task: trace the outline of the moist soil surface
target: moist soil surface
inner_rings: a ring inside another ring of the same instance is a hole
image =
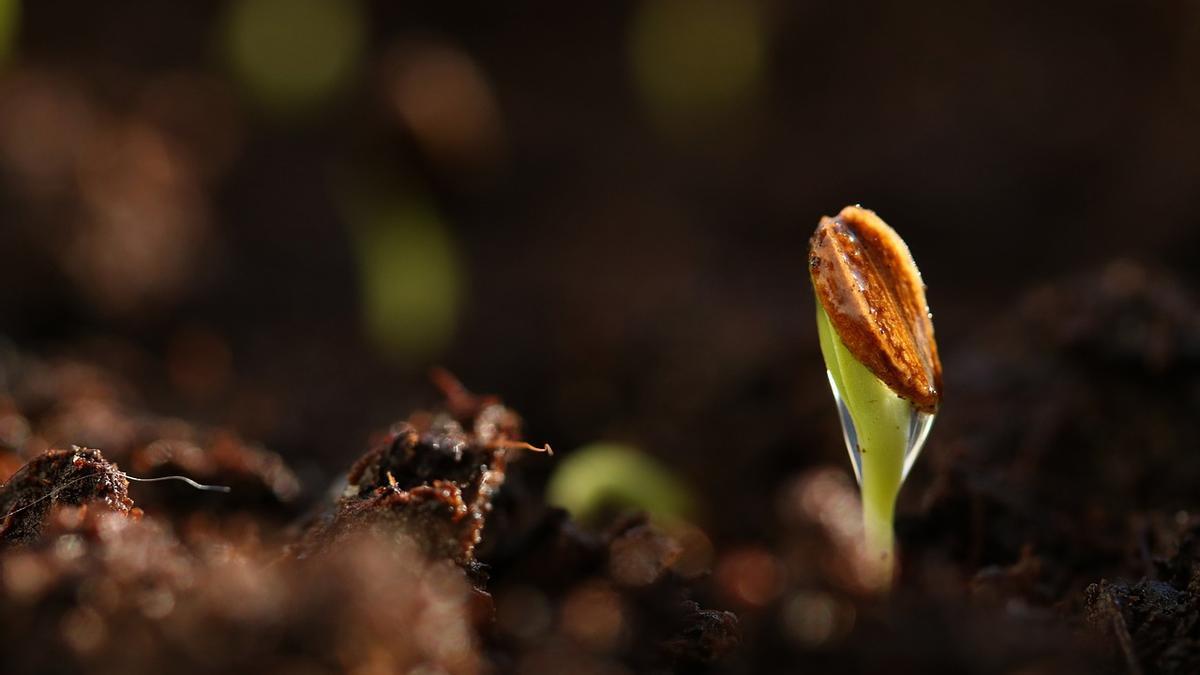
[[[837,448],[833,403],[819,386],[790,387],[791,375],[765,367],[704,399],[688,398],[671,418],[698,420],[646,452],[670,462],[681,455],[699,507],[686,527],[619,507],[582,523],[545,501],[546,478],[571,450],[551,454],[523,428],[556,429],[556,423],[507,407],[500,396],[476,396],[440,370],[421,405],[367,439],[347,439],[362,452],[331,470],[316,470],[224,427],[164,414],[143,383],[86,350],[14,347],[0,361],[0,656],[4,672],[298,672],[543,673],[581,672],[1200,673],[1200,463],[1194,456],[1200,425],[1200,308],[1191,290],[1158,271],[1123,262],[1031,289],[953,348],[943,348],[946,400],[929,444],[902,496],[897,525],[901,571],[894,592],[883,598],[862,587],[855,573],[856,492],[849,469],[834,451],[798,463],[788,446]],[[140,484],[126,480],[171,475],[232,487],[228,494],[192,490],[181,483]],[[767,449],[750,458],[738,446]]]

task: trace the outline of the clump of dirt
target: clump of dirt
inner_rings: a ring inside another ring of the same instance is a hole
[[[1103,580],[1088,587],[1085,594],[1087,624],[1106,639],[1115,662],[1134,673],[1200,673],[1200,522],[1193,521],[1179,534],[1177,549],[1170,557],[1157,559],[1149,575],[1132,582],[1123,580]]]
[[[1200,464],[1188,460],[1200,426],[1200,304],[1168,277],[1124,263],[1035,290],[970,343],[947,351],[947,401],[924,469],[915,474],[898,522],[903,578],[887,602],[870,596],[855,584],[856,488],[843,467],[810,470],[778,495],[777,521],[760,511],[746,516],[755,533],[774,523],[774,544],[716,542],[714,577],[687,560],[682,542],[643,517],[622,517],[601,532],[585,529],[545,502],[527,466],[553,461],[522,440],[521,419],[497,398],[472,395],[444,372],[434,375],[446,402],[435,412],[416,412],[372,439],[328,504],[310,504],[282,458],[233,434],[148,414],[137,396],[100,368],[23,357],[0,381],[0,464],[14,475],[1,489],[0,644],[15,672],[407,671],[417,667],[442,672],[760,672],[784,661],[822,672],[1085,672],[1190,673],[1200,668],[1200,519],[1193,509]],[[178,473],[236,488],[229,497],[185,490],[129,490],[124,475],[110,459],[147,477]],[[762,482],[728,480],[706,495],[711,504],[742,510],[761,496]],[[46,450],[55,438],[108,439],[112,450]]]
[[[358,536],[323,554],[284,565],[272,563],[278,552],[249,541],[230,540],[215,534],[180,542],[165,523],[154,518],[132,519],[113,512],[67,507],[51,512],[44,535],[27,548],[5,555],[0,564],[0,643],[5,655],[6,672],[68,673],[357,672],[409,672],[416,667],[460,675],[480,672],[482,659],[473,630],[473,595],[459,570],[449,563],[428,560],[414,543],[397,538]]]
[[[350,470],[339,497],[290,541],[262,537],[257,528],[231,528],[196,518],[201,502],[155,500],[134,508],[125,474],[94,449],[52,450],[37,456],[0,489],[0,504],[9,515],[0,527],[0,542],[22,545],[0,553],[0,647],[12,672],[410,672],[414,670],[468,675],[494,669],[540,673],[584,669],[704,668],[729,654],[738,644],[737,618],[728,612],[703,609],[693,598],[695,581],[672,570],[681,547],[643,519],[629,519],[604,533],[589,533],[527,491],[522,504],[505,503],[505,512],[535,514],[529,519],[508,518],[488,524],[513,459],[536,449],[520,440],[520,418],[494,397],[475,397],[443,373],[436,377],[448,399],[444,411],[415,413],[376,438]],[[290,473],[269,454],[228,437],[206,444],[127,442],[132,463],[149,476],[178,472],[207,480],[243,476],[233,487],[252,493],[240,508],[271,518],[273,504],[263,497],[289,490]],[[491,545],[486,560],[477,551],[486,527]],[[144,428],[162,428],[164,422],[145,415]]]
[[[946,370],[950,395],[928,454],[935,478],[899,523],[907,585],[935,595],[948,584],[966,586],[970,605],[1002,613],[1016,620],[1002,629],[1007,636],[1030,632],[1038,622],[1059,635],[1060,648],[1046,653],[1101,660],[1089,666],[1138,673],[1196,673],[1198,612],[1193,517],[1200,464],[1188,460],[1200,427],[1194,412],[1200,401],[1200,302],[1168,275],[1121,261],[1099,271],[1032,290],[1007,314],[999,315],[969,346],[950,351]]]
[[[52,450],[38,457],[17,471],[0,489],[0,546],[28,544],[37,540],[41,534],[46,515],[55,507],[61,505],[93,505],[127,515],[133,510],[133,503],[128,494],[128,480],[115,464],[108,462],[98,450],[75,447],[69,450]]]
[[[1200,304],[1170,277],[1121,261],[1099,272],[1033,290],[1019,304],[1015,312],[986,327],[976,344],[952,354],[946,387],[953,392],[928,456],[936,478],[923,494],[920,516],[904,519],[900,525],[911,556],[951,557],[969,569],[995,570],[1023,561],[1021,595],[1038,606],[1068,601],[1098,577],[1145,572],[1148,519],[1165,518],[1194,505],[1195,485],[1200,482],[1200,463],[1178,461],[1191,453],[1200,425],[1194,411],[1200,402]]]
[[[365,529],[383,528],[405,533],[419,541],[432,557],[451,559],[468,569],[477,565],[474,555],[494,493],[503,484],[509,449],[502,444],[487,444],[477,435],[470,435],[449,415],[441,415],[429,419],[423,430],[408,422],[397,425],[351,468],[347,485],[332,514],[323,518],[306,532],[304,538],[292,551],[301,558],[334,545],[343,538]]]
[[[505,480],[510,454],[539,449],[520,441],[520,417],[492,397],[475,397],[445,372],[437,372],[435,377],[447,396],[448,410],[435,414],[419,412],[375,440],[371,448],[351,467],[346,486],[332,511],[318,520],[291,551],[300,558],[335,544],[343,538],[367,528],[399,531],[420,542],[431,557],[450,559],[478,575],[482,570],[474,555],[494,498]]]
[[[161,515],[168,514],[178,525],[201,512],[210,517],[235,517],[243,514],[262,525],[278,527],[300,514],[302,493],[299,479],[278,454],[247,442],[229,429],[204,427],[180,419],[150,414],[134,386],[110,370],[85,360],[63,357],[43,359],[11,351],[0,365],[0,479],[4,479],[21,464],[52,448],[79,445],[102,448],[106,457],[129,468],[131,475],[147,478],[181,473],[197,481],[233,487],[229,496],[219,499],[178,486],[139,491],[139,503]]]
[[[420,411],[375,440],[370,450],[350,469],[345,489],[329,513],[318,519],[288,552],[299,559],[336,548],[347,538],[366,532],[411,538],[430,558],[454,561],[466,571],[495,621],[482,624],[492,659],[501,664],[542,672],[635,665],[639,668],[700,667],[726,657],[739,643],[738,619],[730,612],[704,609],[692,598],[692,582],[671,569],[680,549],[670,537],[639,517],[627,518],[601,534],[577,528],[564,511],[546,507],[539,497],[525,493],[526,503],[504,503],[505,516],[524,511],[526,518],[507,517],[490,524],[496,498],[509,470],[509,462],[520,453],[545,450],[520,441],[520,418],[494,398],[472,396],[442,372],[435,376],[448,398],[447,411],[431,414]],[[477,555],[486,524],[490,547],[487,557]],[[557,625],[545,618],[560,615],[568,618]]]

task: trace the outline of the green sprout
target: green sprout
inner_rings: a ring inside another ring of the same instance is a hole
[[[849,452],[862,494],[864,547],[867,585],[889,588],[895,576],[894,509],[900,487],[926,439],[941,398],[941,369],[922,280],[907,247],[895,232],[871,211],[849,206],[835,218],[823,218],[811,242],[809,265],[816,297],[819,340]]]

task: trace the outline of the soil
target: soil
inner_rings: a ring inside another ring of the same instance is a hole
[[[1200,463],[1190,461],[1200,425],[1200,307],[1187,289],[1166,275],[1127,262],[1034,289],[945,357],[946,403],[921,466],[905,489],[897,525],[903,576],[885,599],[860,588],[853,571],[854,486],[846,468],[832,463],[755,476],[734,455],[710,453],[709,444],[736,440],[743,429],[696,429],[696,443],[714,463],[702,497],[715,533],[739,518],[753,538],[712,537],[707,558],[693,531],[666,531],[639,513],[618,513],[600,528],[585,527],[544,501],[544,473],[562,458],[524,441],[522,418],[497,397],[474,396],[443,371],[435,374],[439,403],[378,432],[342,477],[307,485],[283,457],[225,430],[157,415],[132,385],[93,361],[12,352],[4,362],[0,403],[0,508],[0,640],[5,672],[596,672],[621,672],[1190,673],[1200,671]],[[143,477],[177,474],[234,488],[227,496],[172,484],[130,485],[124,472]],[[814,444],[828,441],[827,426],[800,431]],[[66,435],[99,449],[56,445]]]
[[[601,534],[575,528],[565,513],[539,502],[501,505],[510,513],[489,530],[496,552],[486,561],[475,554],[512,460],[539,449],[519,441],[521,419],[493,397],[474,398],[455,384],[443,411],[415,413],[376,438],[328,502],[282,526],[277,515],[295,497],[295,479],[276,455],[177,422],[175,436],[113,444],[112,456],[153,471],[184,472],[243,491],[242,499],[227,501],[208,493],[179,492],[193,501],[149,502],[145,510],[132,506],[126,474],[97,449],[45,450],[0,486],[2,573],[0,602],[6,672],[275,672],[377,669],[387,672],[475,673],[494,668],[560,672],[581,668],[604,672],[622,664],[640,670],[706,668],[728,654],[740,643],[736,616],[696,604],[690,582],[671,569],[679,547],[642,517],[630,516]],[[565,636],[526,643],[513,635],[531,637],[522,624],[562,613]],[[48,381],[16,383],[59,393],[73,367],[39,366],[27,370]],[[105,397],[107,424],[119,418],[136,432],[163,421],[132,418],[118,397]],[[519,511],[528,511],[531,528],[502,527]],[[33,433],[24,442],[36,448],[41,419],[21,416]],[[497,605],[496,593],[509,605],[513,592],[534,603],[529,607]],[[215,439],[205,447],[188,442],[197,436]],[[15,411],[32,409],[14,400]]]

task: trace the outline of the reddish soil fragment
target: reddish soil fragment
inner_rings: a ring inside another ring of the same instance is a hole
[[[27,544],[36,540],[41,534],[46,517],[53,507],[61,505],[91,505],[129,515],[134,505],[128,494],[128,480],[115,464],[108,462],[98,450],[77,447],[69,450],[52,450],[38,457],[21,468],[0,489],[0,545]]]
[[[605,533],[590,533],[575,526],[562,511],[547,508],[537,496],[519,492],[526,503],[505,500],[503,516],[523,512],[526,518],[502,518],[488,529],[489,554],[481,560],[477,548],[513,455],[528,448],[519,440],[520,418],[493,398],[476,397],[442,379],[449,401],[448,413],[418,413],[380,437],[350,471],[343,494],[331,512],[312,526],[290,552],[300,560],[338,550],[346,539],[364,534],[413,542],[429,558],[454,561],[465,570],[481,592],[482,616],[477,626],[488,638],[488,657],[501,668],[543,673],[617,667],[703,669],[729,655],[741,641],[737,618],[730,612],[703,609],[692,597],[691,584],[671,569],[680,545],[639,517],[623,520]],[[564,616],[559,626],[542,625],[545,616]],[[529,513],[540,514],[526,528]]]
[[[144,413],[130,391],[93,366],[26,359],[7,379],[17,389],[2,408],[4,453],[15,461],[59,436],[105,438],[136,476],[151,478],[174,474],[233,487],[229,495],[195,492],[183,486],[147,486],[138,490],[142,508],[134,509],[125,475],[96,450],[53,451],[38,455],[0,488],[0,504],[9,515],[0,526],[0,541],[14,545],[0,559],[0,644],[12,672],[290,672],[328,663],[331,671],[410,672],[413,668],[467,675],[485,670],[555,673],[582,669],[708,671],[734,651],[741,640],[735,615],[702,607],[694,576],[682,577],[672,569],[681,547],[642,519],[626,519],[604,533],[588,533],[527,488],[499,497],[513,458],[535,449],[520,440],[521,419],[495,397],[475,396],[442,370],[433,377],[447,398],[445,412],[416,414],[378,437],[351,469],[339,499],[279,556],[278,543],[287,529],[263,539],[257,523],[281,522],[300,485],[279,457],[226,433]],[[238,513],[249,528],[210,519],[211,513]],[[479,547],[488,521],[488,546]],[[522,610],[519,598],[537,601]]]
[[[474,415],[463,422],[448,413],[415,415],[409,422],[402,422],[376,440],[370,450],[354,464],[348,476],[347,485],[332,514],[312,526],[293,552],[301,557],[330,546],[348,534],[367,528],[390,528],[416,539],[431,557],[451,559],[468,569],[476,567],[475,552],[495,494],[503,483],[510,453],[519,452],[524,445],[515,438],[519,431],[519,418],[497,402],[464,412]]]
[[[13,456],[22,464],[48,448],[82,443],[103,449],[106,457],[129,468],[131,475],[147,478],[182,474],[200,482],[230,486],[234,490],[222,499],[175,484],[136,489],[141,506],[169,513],[180,525],[197,511],[220,516],[250,513],[276,527],[298,514],[301,482],[278,454],[242,440],[235,432],[220,428],[206,428],[183,420],[150,414],[132,386],[112,371],[86,362],[68,358],[44,359],[12,353],[2,382],[8,391],[0,390],[0,473]]]
[[[212,534],[181,543],[162,522],[150,517],[135,520],[95,509],[60,507],[53,512],[41,539],[0,559],[0,639],[6,673],[190,674],[228,672],[260,673],[409,672],[419,669],[456,675],[474,675],[482,670],[482,661],[471,625],[473,595],[460,570],[448,562],[428,561],[411,542],[367,536],[348,537],[337,547],[307,560],[273,564],[274,550]]]

